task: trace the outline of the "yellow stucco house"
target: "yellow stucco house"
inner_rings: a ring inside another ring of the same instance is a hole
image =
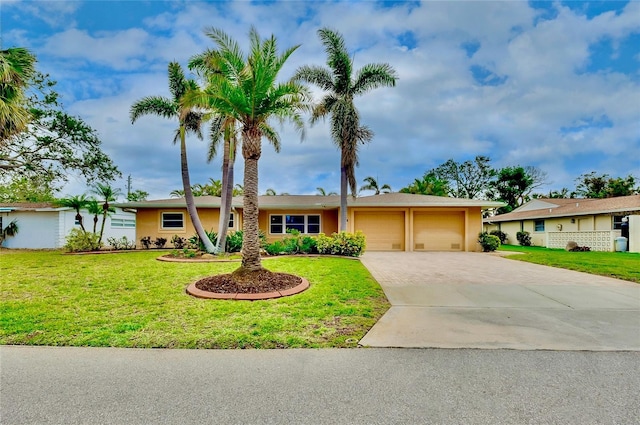
[[[496,208],[505,204],[497,202],[397,193],[390,193],[348,199],[348,232],[361,231],[366,235],[367,250],[376,251],[476,251],[480,249],[477,243],[478,234],[482,229],[482,210]],[[297,229],[303,234],[315,235],[322,233],[329,235],[339,230],[340,196],[293,195],[259,196],[259,226],[270,242],[284,237],[288,229]],[[183,198],[124,203],[117,206],[136,210],[136,237],[138,241],[143,237],[171,239],[173,235],[189,238],[195,234]],[[203,196],[194,198],[200,219],[206,230],[217,230],[220,210],[220,197]],[[229,225],[230,230],[242,230],[242,197],[233,197],[232,214]]]
[[[508,243],[517,244],[516,235],[518,231],[526,231],[530,233],[533,245],[554,248],[564,248],[570,240],[581,246],[586,246],[595,251],[615,251],[615,239],[621,236],[623,223],[629,223],[628,251],[640,253],[640,195],[631,196],[600,199],[534,199],[509,213],[484,218],[484,231],[500,230],[508,235]]]

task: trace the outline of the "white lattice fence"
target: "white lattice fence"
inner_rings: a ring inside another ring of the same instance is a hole
[[[587,246],[593,251],[612,251],[614,248],[614,243],[615,237],[620,236],[620,231],[582,231],[578,232],[547,232],[547,248],[560,248],[564,249],[569,241],[574,241],[580,246]]]

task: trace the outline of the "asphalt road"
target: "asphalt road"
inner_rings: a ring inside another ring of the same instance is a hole
[[[615,352],[412,349],[292,350],[153,350],[90,348],[10,347],[0,347],[0,423],[5,424],[398,424],[635,424],[640,422],[640,352]]]

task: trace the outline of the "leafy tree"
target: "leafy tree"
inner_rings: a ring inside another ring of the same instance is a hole
[[[5,144],[7,139],[26,130],[28,124],[32,118],[28,103],[26,91],[35,72],[34,66],[36,59],[26,48],[15,47],[0,51],[0,145]]]
[[[358,164],[358,146],[372,140],[374,134],[369,128],[360,124],[360,117],[354,103],[354,98],[376,88],[386,86],[395,86],[397,72],[387,63],[374,63],[365,65],[354,74],[353,63],[341,34],[327,28],[321,28],[318,33],[327,54],[327,68],[316,66],[303,66],[297,70],[294,79],[314,84],[326,92],[321,101],[313,108],[311,120],[312,124],[321,118],[331,115],[331,138],[341,151],[341,180],[340,193],[341,197],[340,230],[346,230],[347,218],[347,185],[354,196],[357,191],[355,168]]]
[[[127,197],[127,201],[132,202],[136,202],[143,201],[147,200],[149,194],[148,192],[137,189],[136,190],[128,192]]]
[[[317,187],[318,195],[323,196],[330,196],[337,195],[337,193],[335,192],[329,192],[327,193],[324,188],[320,187]]]
[[[586,198],[604,198],[633,195],[638,193],[639,188],[636,188],[636,181],[634,177],[630,175],[625,178],[618,177],[613,179],[607,174],[599,175],[594,171],[582,175],[576,179],[577,184],[576,189],[573,195]]]
[[[462,198],[475,199],[485,197],[496,174],[495,170],[490,166],[490,158],[485,156],[476,156],[473,161],[469,160],[459,163],[452,159],[430,171],[435,177],[448,183],[448,192],[450,196],[457,198]]]
[[[80,118],[67,114],[58,101],[58,94],[52,89],[56,84],[45,75],[36,72],[29,85],[34,94],[28,101],[32,120],[26,129],[0,142],[0,179],[21,176],[44,179],[52,183],[65,182],[73,172],[77,172],[88,181],[111,181],[121,174],[111,160],[100,148],[101,142],[96,132]]]
[[[103,215],[99,237],[98,242],[99,246],[101,244],[106,220],[110,212],[115,212],[115,210],[110,206],[109,202],[114,202],[118,199],[116,198],[121,195],[120,189],[115,189],[107,184],[97,183],[92,190],[92,192],[100,197],[101,201],[103,201],[102,208],[102,215]]]
[[[415,179],[414,182],[399,191],[402,193],[406,193],[437,196],[448,196],[449,190],[448,182],[437,178],[433,172],[428,172],[420,179]]]
[[[262,151],[261,141],[264,136],[279,152],[280,144],[279,135],[269,123],[270,118],[291,120],[299,130],[303,130],[304,126],[300,112],[306,105],[308,93],[305,87],[293,82],[277,83],[276,78],[288,58],[299,46],[292,47],[278,55],[275,36],[262,40],[254,27],[250,32],[250,51],[248,55],[244,54],[235,40],[231,39],[225,32],[219,29],[211,28],[206,33],[214,42],[217,49],[207,52],[210,59],[209,67],[215,70],[205,90],[187,99],[187,103],[206,108],[224,117],[231,117],[237,121],[242,139],[242,153],[244,160],[243,254],[242,265],[235,273],[239,275],[261,270],[260,245],[258,219],[258,164]],[[250,284],[251,278],[241,280]]]
[[[498,209],[498,214],[510,212],[530,199],[530,195],[534,181],[533,177],[520,165],[515,167],[507,167],[503,168],[498,171],[496,180],[492,182],[492,188],[495,190],[494,199],[507,203],[507,205]]]
[[[198,236],[203,242],[207,252],[213,252],[215,248],[209,239],[200,221],[190,183],[186,145],[186,133],[192,133],[202,140],[201,130],[202,114],[181,104],[187,92],[197,90],[197,85],[194,80],[186,78],[180,65],[176,62],[170,62],[168,66],[169,86],[172,98],[157,96],[148,96],[137,101],[131,106],[130,117],[133,124],[141,116],[150,114],[176,120],[180,123],[172,143],[180,141],[181,173],[185,200],[188,213]]]
[[[0,202],[51,202],[55,200],[55,194],[57,191],[45,177],[40,176],[36,176],[29,178],[22,176],[13,176],[13,178],[4,181],[0,181]]]
[[[87,207],[90,199],[87,199],[86,195],[82,194],[83,195],[77,195],[60,199],[55,202],[55,204],[61,207],[73,208],[76,212],[75,219],[79,224],[83,232],[83,233],[87,233],[83,223],[83,217],[81,214],[81,210]]]
[[[363,180],[366,184],[360,187],[360,192],[367,190],[374,191],[376,196],[382,193],[389,193],[392,191],[390,185],[385,184],[380,187],[377,179],[371,176],[367,176]]]

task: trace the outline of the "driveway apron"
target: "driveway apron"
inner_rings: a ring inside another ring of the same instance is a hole
[[[364,346],[383,347],[460,348],[546,350],[640,351],[640,284],[503,258],[496,254],[428,252],[367,252],[362,258],[362,262],[381,285],[392,306],[359,343]]]

